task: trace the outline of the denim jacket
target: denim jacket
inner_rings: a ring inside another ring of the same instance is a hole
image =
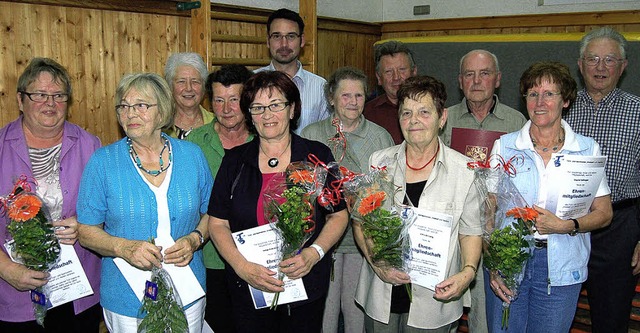
[[[587,277],[587,265],[591,249],[590,238],[590,233],[586,232],[571,236],[567,234],[548,234],[548,267],[549,271],[548,282],[551,286],[565,286],[584,282]],[[529,205],[533,205],[538,200],[539,182],[539,172],[536,168],[535,157],[536,153],[533,147],[529,133],[531,121],[528,121],[520,131],[507,134],[497,140],[492,153],[499,153],[505,160],[509,160],[512,156],[523,156],[523,163],[516,165],[516,175],[511,179]],[[559,154],[594,156],[601,155],[599,145],[592,139],[575,133],[563,119],[562,126],[565,131],[565,143]],[[605,175],[595,196],[597,197],[610,194]]]

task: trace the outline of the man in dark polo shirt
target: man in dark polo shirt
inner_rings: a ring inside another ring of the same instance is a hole
[[[383,94],[365,104],[364,114],[365,118],[385,128],[391,135],[395,143],[399,144],[404,140],[399,126],[398,105],[396,94],[399,87],[408,78],[417,75],[417,67],[415,63],[411,52],[406,45],[397,41],[390,41],[379,45],[375,49],[376,76],[379,84],[385,90]]]

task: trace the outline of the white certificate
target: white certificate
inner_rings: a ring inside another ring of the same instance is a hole
[[[92,288],[83,269],[74,247],[70,245],[61,244],[61,251],[60,260],[50,271],[51,276],[48,284],[50,292],[49,298],[53,307],[93,294]]]
[[[446,277],[447,260],[449,254],[450,238],[453,220],[453,216],[418,208],[413,208],[415,213],[416,219],[409,229],[412,257],[410,261],[410,275],[412,283],[422,286],[431,290],[435,290],[435,285],[443,281]]]
[[[88,280],[75,250],[72,245],[60,244],[61,249],[59,261],[50,269],[50,277],[47,284],[48,294],[48,299],[51,303],[51,308],[64,304],[89,295],[93,294],[93,290]],[[13,261],[22,264],[22,260],[14,258],[13,242],[11,241],[4,245]]]
[[[567,219],[581,217],[588,213],[605,173],[606,156],[586,156],[555,154],[551,156],[550,166],[548,195],[545,208],[553,212],[561,219]]]
[[[278,266],[281,260],[279,250],[281,240],[269,224],[264,225],[241,231],[232,234],[236,245],[241,254],[250,262],[261,265],[273,271],[278,271]],[[280,305],[308,299],[307,294],[302,279],[291,280],[284,275],[285,291],[280,293],[277,304]],[[265,292],[256,289],[249,285],[249,290],[253,300],[255,309],[259,309],[271,306],[275,293]]]

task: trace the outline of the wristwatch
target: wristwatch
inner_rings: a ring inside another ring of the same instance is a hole
[[[197,229],[195,229],[190,233],[196,233],[198,235],[200,243],[199,245],[201,246],[204,242],[204,238],[202,233]]]
[[[574,223],[574,229],[571,231],[569,233],[570,236],[576,236],[579,231],[580,226],[578,220],[576,219],[571,219]]]

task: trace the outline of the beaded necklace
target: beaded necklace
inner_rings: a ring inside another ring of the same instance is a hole
[[[409,165],[408,158],[406,158],[406,166],[410,169],[415,171],[419,171],[423,169],[429,165],[430,163],[434,161],[440,149],[439,146],[439,144],[435,153],[431,159],[424,165],[421,167],[415,168]]]
[[[140,159],[134,147],[133,148],[132,140],[127,136],[127,143],[129,147],[129,152],[135,163],[138,168],[148,174],[152,176],[156,177],[167,170],[170,166],[172,161],[172,154],[171,147],[167,138],[163,134],[164,143],[163,147],[159,155],[159,160],[160,170],[149,170],[145,168],[142,164]],[[168,159],[169,161],[166,167],[164,165],[164,161],[162,156],[165,150],[169,149],[168,150]]]

